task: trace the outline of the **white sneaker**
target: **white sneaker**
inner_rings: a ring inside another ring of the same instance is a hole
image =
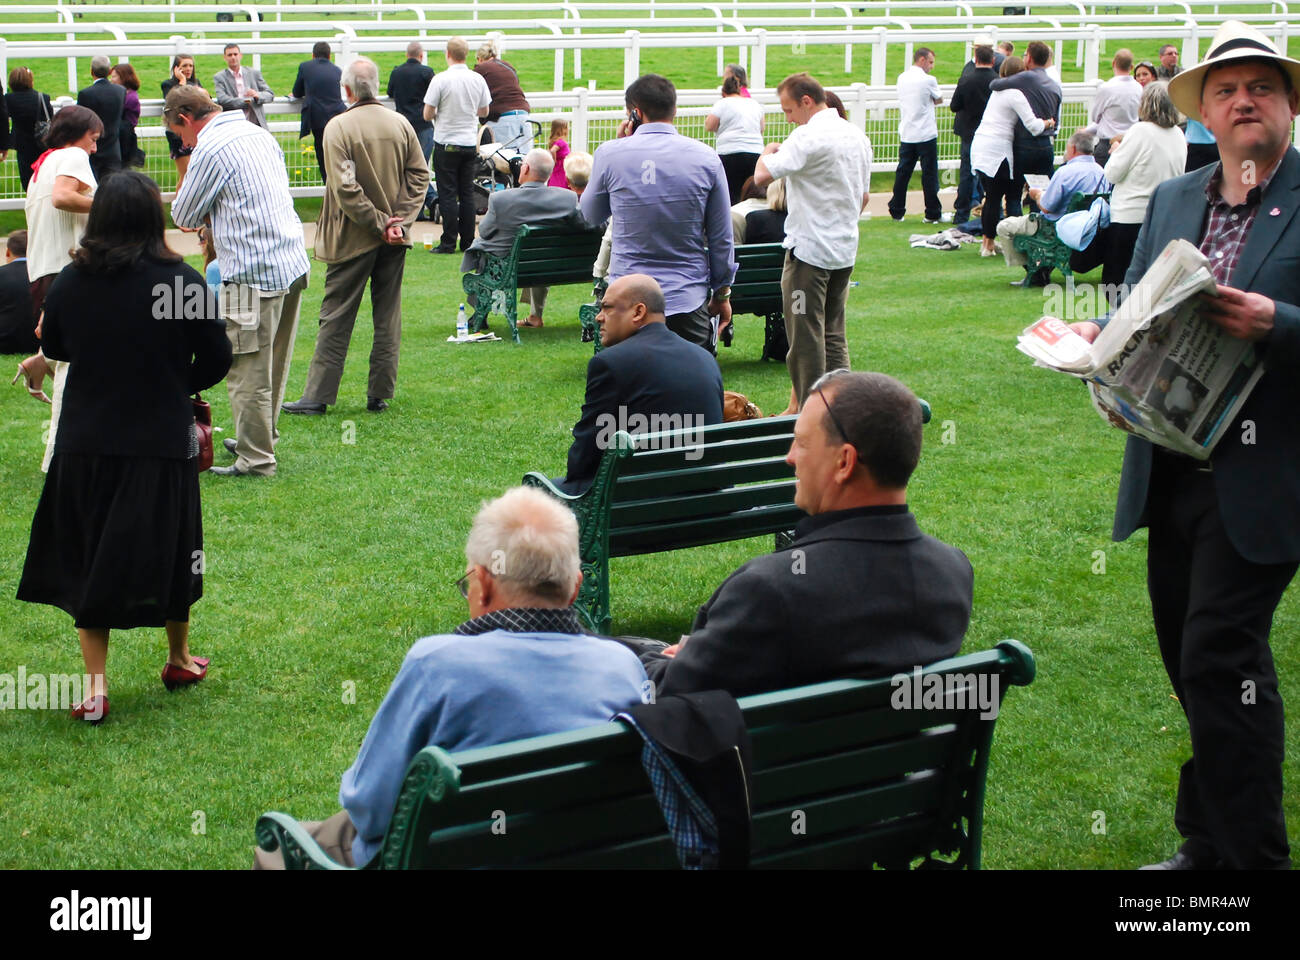
[[[994,257],[999,255],[999,251],[993,250],[989,250],[981,246],[980,251],[980,256],[983,258]]]

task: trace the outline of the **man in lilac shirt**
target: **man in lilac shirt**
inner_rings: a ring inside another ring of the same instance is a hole
[[[716,153],[704,144],[678,134],[672,122],[676,112],[676,91],[670,80],[649,73],[637,79],[624,93],[629,119],[620,125],[619,138],[601,145],[595,154],[590,182],[581,199],[582,216],[594,225],[613,217],[613,244],[608,280],[635,273],[646,273],[657,280],[665,294],[668,329],[714,353],[716,332],[710,318],[716,316],[723,328],[731,321],[730,288],[735,272],[729,193],[722,164]]]

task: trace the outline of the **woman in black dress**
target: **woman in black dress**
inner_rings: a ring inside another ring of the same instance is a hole
[[[100,184],[74,261],[60,273],[47,294],[42,335],[46,355],[70,362],[54,453],[33,522],[18,599],[57,606],[73,615],[91,688],[72,715],[97,723],[109,713],[105,673],[110,629],[165,627],[170,650],[161,678],[169,690],[200,681],[206,674],[208,659],[191,656],[188,646],[189,607],[202,596],[202,531],[197,465],[197,439],[189,394],[220,382],[229,368],[232,352],[215,302],[202,276],[165,245],[163,209],[157,185],[138,171],[122,171]]]
[[[190,55],[181,54],[173,58],[171,78],[160,83],[164,99],[177,84],[191,84],[204,88],[195,74],[194,58]],[[186,172],[193,147],[184,147],[179,137],[164,126],[164,132],[170,148],[170,154],[176,165],[178,173],[176,189],[178,192]]]
[[[54,115],[48,95],[34,90],[34,79],[32,71],[26,67],[14,67],[9,74],[9,92],[4,95],[4,101],[12,126],[11,146],[16,152],[20,179],[25,193],[32,175],[31,168],[33,163],[45,149],[36,139],[34,129],[37,123],[51,121]]]

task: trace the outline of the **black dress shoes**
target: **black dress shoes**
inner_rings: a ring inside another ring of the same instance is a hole
[[[282,404],[282,411],[293,414],[316,415],[326,414],[327,409],[326,404],[309,401],[305,399],[291,402],[286,402]]]
[[[224,438],[222,442],[225,449],[232,455],[237,455],[237,443],[235,439],[229,438]]]
[[[214,466],[210,468],[208,472],[219,476],[242,477],[251,475],[247,471],[241,470],[235,465],[220,467]]]
[[[456,251],[455,245],[447,246],[440,244],[432,250],[433,253],[442,254],[454,254]]]
[[[1216,857],[1198,858],[1191,855],[1184,849],[1180,849],[1170,858],[1159,863],[1142,866],[1138,870],[1208,870],[1223,869],[1223,862]]]
[[[388,403],[382,399],[374,397],[368,397],[367,402],[367,410],[371,412],[382,412],[388,409]]]

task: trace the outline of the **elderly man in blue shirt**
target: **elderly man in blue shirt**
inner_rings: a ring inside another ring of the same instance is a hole
[[[1029,189],[1028,196],[1038,205],[1041,217],[1053,223],[1066,213],[1070,198],[1077,192],[1085,194],[1110,192],[1103,168],[1096,161],[1093,155],[1097,137],[1087,129],[1080,129],[1073,134],[1067,144],[1064,163],[1055,171],[1046,189]],[[1027,262],[1024,254],[1015,249],[1012,237],[1019,235],[1029,235],[1037,232],[1036,220],[1029,216],[1016,216],[1002,219],[997,226],[997,234],[1002,242],[1002,251],[1008,266],[1024,268]],[[1024,280],[1026,285],[1045,286],[1050,278],[1050,268]]]
[[[471,617],[448,634],[425,637],[412,646],[372,721],[354,764],[343,775],[339,796],[343,810],[324,821],[302,824],[330,857],[347,866],[363,866],[379,853],[408,765],[422,748],[436,744],[451,753],[604,723],[633,704],[653,701],[653,689],[636,655],[619,642],[587,635],[572,607],[582,580],[576,517],[566,506],[538,489],[517,487],[483,506],[474,519],[466,547],[467,569],[456,585],[466,599]],[[281,852],[256,851],[254,869],[284,869]]]
[[[619,138],[601,145],[595,153],[590,181],[580,200],[583,216],[591,224],[601,224],[611,217],[613,228],[609,281],[634,273],[648,274],[658,281],[665,295],[668,329],[715,354],[716,333],[731,322],[730,286],[735,274],[729,192],[722,162],[712,148],[677,133],[673,123],[676,110],[676,90],[672,83],[661,75],[645,74],[628,87],[624,95],[629,118],[619,127]]]

